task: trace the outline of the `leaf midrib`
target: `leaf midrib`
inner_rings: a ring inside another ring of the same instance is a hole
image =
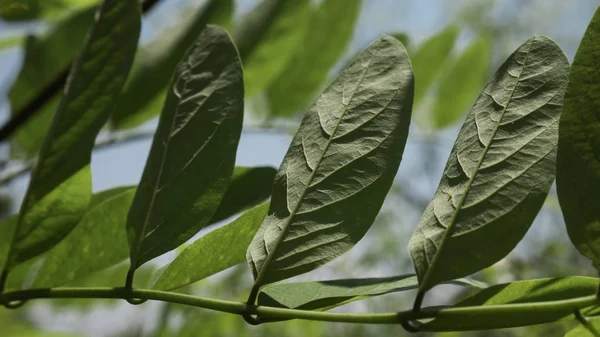
[[[348,101],[327,141],[325,147],[320,156],[305,185],[299,198],[290,214],[287,218],[282,227],[280,234],[271,249],[270,253],[267,254],[267,257],[254,283],[254,287],[260,286],[273,259],[279,246],[286,234],[289,226],[292,220],[300,208],[304,197],[310,186],[316,174],[319,169],[320,165],[332,142],[335,134],[349,107],[354,98],[370,67],[373,60],[377,56],[377,52],[372,55],[353,92]],[[319,117],[319,123],[322,129],[324,127]],[[286,198],[288,198],[287,193],[287,188],[286,191]],[[316,111],[317,115],[320,112]]]
[[[433,274],[431,271],[435,269],[441,255],[441,252],[450,237],[459,213],[461,210],[468,194],[469,194],[470,188],[477,175],[482,164],[493,142],[502,120],[506,111],[509,107],[516,89],[521,80],[521,76],[526,65],[534,43],[535,39],[531,41],[530,49],[527,52],[525,59],[521,67],[521,71],[518,77],[505,106],[502,111],[501,115],[497,122],[489,142],[486,146],[478,161],[473,175],[469,180],[465,188],[465,192],[462,196],[453,214],[449,224],[445,231],[441,241],[437,249],[433,259],[429,265],[421,283],[419,289],[419,293],[424,293],[428,288],[428,284]]]

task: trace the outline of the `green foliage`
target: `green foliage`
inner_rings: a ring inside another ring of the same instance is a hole
[[[360,0],[323,0],[318,7],[312,9],[308,21],[307,29],[301,42],[295,50],[291,51],[293,55],[284,70],[271,82],[266,91],[266,95],[270,113],[275,116],[289,116],[307,107],[327,81],[329,71],[345,50],[353,34],[353,29],[360,7]]]
[[[391,185],[399,165],[407,136],[412,103],[413,81],[411,66],[406,51],[400,42],[391,36],[384,36],[365,49],[345,71],[325,90],[305,117],[275,177],[269,214],[248,248],[247,258],[255,279],[255,287],[310,271],[335,258],[351,248],[362,238],[373,222]]]
[[[91,174],[89,166],[91,153],[96,135],[106,120],[115,100],[119,94],[133,60],[140,28],[140,9],[136,0],[121,1],[111,0],[103,3],[97,13],[95,23],[83,49],[73,68],[65,93],[43,146],[21,209],[4,271],[9,270],[16,265],[42,253],[58,243],[76,225],[88,205],[91,195]]]
[[[135,62],[133,71],[116,109],[111,116],[112,127],[116,129],[132,128],[158,115],[167,94],[168,86],[171,75],[189,47],[198,37],[208,23],[227,24],[231,17],[233,9],[233,0],[211,0],[202,6],[198,6],[194,13],[179,27],[162,34],[157,37],[147,46],[141,50]]]
[[[219,206],[227,187],[234,168],[236,150],[241,130],[243,115],[243,91],[242,68],[237,51],[226,32],[215,26],[207,26],[186,54],[175,71],[143,175],[127,218],[127,229],[131,259],[131,270],[135,269],[145,262],[179,246],[207,225]]]
[[[23,66],[9,92],[9,98],[11,102],[11,112],[13,116],[19,114],[22,109],[54,81],[62,73],[69,69],[69,65],[82,48],[87,31],[93,21],[93,16],[96,9],[91,7],[76,12],[56,24],[43,36],[30,36],[25,39]],[[41,148],[60,100],[60,93],[41,108],[40,112],[26,123],[22,129],[18,130],[12,142],[11,156],[16,157],[33,157]]]
[[[553,310],[542,310],[529,312],[525,315],[519,309],[517,304],[530,303],[540,303],[540,308],[544,302],[557,301],[563,301],[580,297],[594,295],[600,283],[597,278],[582,277],[574,276],[575,277],[537,279],[496,285],[483,290],[472,296],[454,305],[455,308],[478,306],[482,309],[476,319],[456,316],[451,313],[442,313],[432,321],[421,326],[422,331],[455,331],[493,329],[547,323],[566,318],[572,315],[576,305],[559,307]],[[504,304],[511,304],[515,305],[513,310],[485,310],[486,307],[492,307]]]
[[[524,43],[499,69],[486,86],[467,117],[458,136],[437,191],[427,208],[409,244],[409,248],[420,282],[421,293],[441,282],[469,275],[493,264],[508,254],[524,236],[542,205],[554,179],[558,121],[562,100],[568,77],[568,61],[558,46],[548,38],[537,36]]]
[[[266,216],[269,204],[265,203],[250,210],[229,224],[211,232],[186,247],[178,257],[168,266],[154,285],[152,289],[163,290],[173,290],[203,279],[216,273],[238,264],[244,262],[246,250],[252,239]]]
[[[354,279],[344,279],[321,281],[277,284],[266,286],[259,294],[257,304],[261,305],[308,310],[327,310],[351,302],[370,297],[409,290],[418,288],[418,281],[416,275],[409,274],[390,277]],[[449,283],[466,286],[485,287],[480,283],[465,279],[460,279]]]
[[[582,255],[591,259],[598,270],[600,270],[600,126],[600,79],[599,75],[600,53],[600,10],[597,10],[582,39],[572,65],[559,128],[559,140],[557,164],[557,192],[570,239]]]
[[[545,201],[557,170],[558,196],[570,238],[576,248],[599,268],[600,133],[597,34],[600,11],[593,18],[570,68],[560,48],[549,38],[534,36],[517,49],[500,67],[477,98],[458,135],[435,195],[427,206],[408,246],[417,274],[378,278],[354,278],[272,284],[317,269],[355,247],[373,224],[396,177],[408,135],[413,104],[421,106],[416,118],[423,127],[441,128],[456,124],[481,88],[490,64],[492,35],[478,35],[459,55],[452,52],[460,29],[453,25],[419,45],[409,59],[406,34],[384,35],[361,52],[322,93],[305,115],[279,168],[234,166],[243,122],[244,95],[266,105],[273,117],[287,117],[306,108],[328,81],[330,71],[339,60],[351,39],[361,0],[263,0],[235,26],[233,40],[223,28],[206,24],[214,21],[229,26],[235,2],[210,0],[190,11],[184,24],[153,41],[134,61],[141,24],[139,0],[104,0],[92,20],[95,1],[54,0],[50,1],[10,0],[0,3],[0,16],[13,20],[35,19],[53,22],[45,35],[27,38],[24,65],[10,93],[13,114],[19,113],[60,77],[77,54],[63,92],[49,95],[38,113],[9,136],[15,153],[26,157],[39,153],[20,212],[0,220],[0,304],[12,308],[36,298],[52,298],[53,307],[85,309],[123,299],[134,304],[148,300],[165,301],[156,336],[250,335],[238,317],[181,309],[180,304],[235,314],[253,324],[272,323],[258,332],[266,336],[283,334],[276,321],[295,319],[337,322],[400,325],[407,330],[441,332],[496,329],[560,322],[557,329],[540,327],[538,335],[565,331],[574,318],[581,324],[566,336],[598,336],[598,277],[573,276],[523,280],[491,286],[466,278],[501,260],[520,242]],[[116,187],[93,195],[90,162],[96,137],[113,112],[111,136],[121,137],[115,130],[134,127],[157,115],[159,103],[163,109],[139,186]],[[426,293],[437,284],[464,285],[455,305],[421,307]],[[40,332],[23,317],[0,311],[0,326],[12,336],[38,336]],[[249,280],[244,260],[248,264],[254,279],[246,302],[197,297],[195,282],[216,285],[218,293],[245,299]],[[545,269],[557,255],[569,253],[550,244],[526,263]],[[358,314],[327,310],[358,300],[364,308],[390,308],[390,312]],[[200,230],[240,213],[240,217],[184,246]],[[290,323],[301,333],[324,334],[323,324]],[[147,262],[178,247],[178,255],[163,268]],[[411,289],[417,290],[413,309],[402,310],[401,302]],[[377,296],[394,293],[398,301],[383,301]],[[478,276],[494,281],[494,271],[486,270]],[[354,335],[374,335],[361,325]],[[175,329],[170,318],[185,319]],[[397,208],[397,199],[388,199],[389,204]],[[552,274],[568,274],[557,267]],[[137,326],[133,336],[145,333]],[[125,80],[134,63],[131,79]]]

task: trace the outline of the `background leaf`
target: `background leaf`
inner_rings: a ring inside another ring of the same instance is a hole
[[[456,123],[473,103],[485,82],[486,77],[491,57],[491,42],[488,36],[482,36],[469,45],[441,78],[435,102],[432,109],[427,109],[427,111],[432,111],[432,124],[434,128],[444,128]]]
[[[384,36],[365,49],[349,67],[325,90],[305,117],[276,175],[269,213],[248,249],[247,259],[255,278],[255,286],[291,277],[314,269],[340,255],[354,246],[364,235],[373,222],[391,185],[399,165],[408,133],[413,90],[413,77],[406,51],[400,42],[391,36]]]
[[[0,221],[0,233],[3,233],[0,236],[0,270],[3,270],[6,261],[9,253],[11,241],[13,236],[14,231],[16,227],[18,219],[18,215],[12,215]]]
[[[3,20],[10,21],[36,20],[43,19],[53,19],[60,16],[66,12],[75,10],[97,4],[100,0],[3,0],[0,4],[0,16]]]
[[[172,74],[188,49],[202,32],[208,23],[227,24],[231,19],[233,8],[233,0],[210,0],[201,6],[195,6],[195,12],[186,19],[181,26],[161,32],[150,44],[141,50],[135,62],[131,77],[128,82],[117,107],[111,117],[112,127],[116,129],[126,129],[135,127],[155,117],[160,112],[165,99]]]
[[[181,254],[168,266],[154,285],[152,289],[165,290],[173,290],[203,279],[216,273],[243,262],[245,258],[245,253],[247,248],[267,213],[270,203],[265,203],[248,211],[232,222],[207,234],[185,248]]]
[[[244,67],[245,87],[246,95],[250,96],[255,93],[260,91],[274,79],[282,71],[294,54],[292,51],[302,47],[300,43],[302,42],[306,31],[311,8],[309,0],[298,0],[294,1],[282,1],[279,7],[262,34],[260,41],[244,59]],[[260,7],[256,10],[263,10]],[[242,25],[241,29],[245,29]],[[236,41],[240,41],[239,37]]]
[[[65,237],[81,218],[90,201],[92,185],[90,167],[90,158],[96,135],[107,119],[113,105],[121,90],[134,57],[141,23],[140,4],[135,0],[106,0],[98,11],[94,25],[82,52],[76,61],[66,87],[65,94],[32,174],[30,184],[21,209],[6,268],[8,269],[49,249]]]
[[[587,327],[581,324],[566,334],[565,337],[596,337],[597,335],[598,334],[594,335]],[[588,321],[593,330],[600,331],[600,319],[591,319],[589,320]]]
[[[466,276],[491,265],[507,255],[523,237],[543,204],[554,178],[558,122],[562,100],[567,81],[568,61],[558,46],[546,37],[536,36],[527,41],[508,58],[488,83],[467,117],[455,143],[437,191],[427,207],[421,220],[409,243],[409,250],[419,277],[422,292],[441,282]]]
[[[94,195],[88,209],[77,226],[56,246],[48,252],[34,282],[35,288],[54,287],[64,284],[90,274],[110,267],[122,261],[127,257],[128,251],[125,227],[127,214],[131,205],[136,190],[135,187],[118,187]]]
[[[190,238],[206,225],[215,213],[227,188],[234,167],[236,150],[241,131],[243,115],[243,84],[241,64],[235,47],[224,30],[215,26],[207,26],[186,54],[174,73],[172,87],[169,91],[143,174],[127,219],[127,227],[132,270],[151,259],[175,248]]]
[[[274,177],[277,171],[272,167],[250,167],[236,166],[230,183],[216,212],[213,216],[210,222],[214,223],[218,222],[243,211],[250,207],[254,206],[267,199],[270,195]]]
[[[9,92],[9,98],[11,102],[11,115],[16,115],[46,88],[69,69],[70,62],[77,56],[83,46],[86,35],[93,22],[93,18],[96,8],[90,7],[76,12],[59,22],[45,34],[41,36],[29,36],[25,41],[25,47],[23,65],[16,79]],[[41,148],[62,95],[62,93],[57,95],[45,105],[16,132],[11,144],[11,157],[33,157]]]
[[[322,281],[274,284],[266,287],[258,294],[258,305],[307,310],[327,310],[351,302],[370,297],[409,290],[418,288],[418,280],[415,274],[408,274],[399,276],[375,278],[345,279]],[[450,282],[459,285],[481,287],[480,283],[464,279]]]
[[[557,165],[557,191],[569,237],[580,253],[592,260],[597,270],[600,270],[600,78],[599,74],[600,70],[600,8],[594,15],[581,41],[572,65],[560,123]]]
[[[324,0],[311,11],[307,30],[303,41],[294,52],[287,66],[272,82],[268,87],[266,92],[271,114],[275,116],[289,116],[307,107],[325,84],[330,70],[345,50],[352,37],[355,23],[360,7],[360,0]]]
[[[598,286],[599,280],[595,278],[575,276],[564,278],[553,278],[529,280],[497,285],[485,289],[453,306],[453,307],[482,306],[481,311],[477,314],[477,318],[442,313],[432,321],[419,326],[422,331],[454,331],[499,329],[504,328],[553,322],[571,316],[576,306],[567,309],[559,308],[552,312],[544,311],[529,313],[525,315],[518,310],[493,310],[485,311],[484,307],[495,305],[565,300],[586,296],[594,295]]]

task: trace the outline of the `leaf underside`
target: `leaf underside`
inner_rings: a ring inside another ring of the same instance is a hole
[[[428,289],[441,282],[466,276],[493,264],[508,254],[524,236],[541,207],[554,180],[558,122],[569,68],[568,61],[558,46],[546,37],[536,36],[526,42],[509,57],[488,83],[470,111],[454,145],[437,191],[427,207],[421,220],[409,243],[409,250],[423,289]]]
[[[373,222],[391,185],[399,165],[407,136],[412,104],[413,80],[409,59],[402,44],[392,36],[384,36],[369,46],[324,92],[306,115],[291,145],[275,178],[269,213],[248,249],[247,259],[255,278],[263,274],[261,281],[267,283],[291,277],[314,269],[347,251],[362,238]],[[270,253],[270,263],[265,264]]]

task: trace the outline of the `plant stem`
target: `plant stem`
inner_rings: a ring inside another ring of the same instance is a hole
[[[583,326],[594,336],[596,337],[600,337],[600,331],[597,330],[581,312],[578,308],[574,310],[574,314],[576,318],[581,324]]]
[[[250,305],[240,302],[228,301],[198,297],[184,294],[143,289],[107,288],[55,288],[51,289],[32,289],[7,292],[1,295],[1,302],[4,303],[34,299],[49,298],[91,298],[114,299],[126,299],[130,296],[146,300],[154,300],[180,304],[240,315],[256,315],[266,319],[300,319],[318,321],[371,324],[397,324],[411,320],[441,317],[459,319],[478,319],[482,317],[493,317],[499,314],[539,315],[544,312],[552,313],[560,310],[584,308],[598,303],[595,295],[575,298],[566,300],[513,304],[449,308],[445,307],[436,307],[422,308],[418,313],[411,310],[388,313],[366,314],[342,313],[302,310]],[[550,315],[549,321],[557,318]],[[535,324],[546,323],[540,321]]]

